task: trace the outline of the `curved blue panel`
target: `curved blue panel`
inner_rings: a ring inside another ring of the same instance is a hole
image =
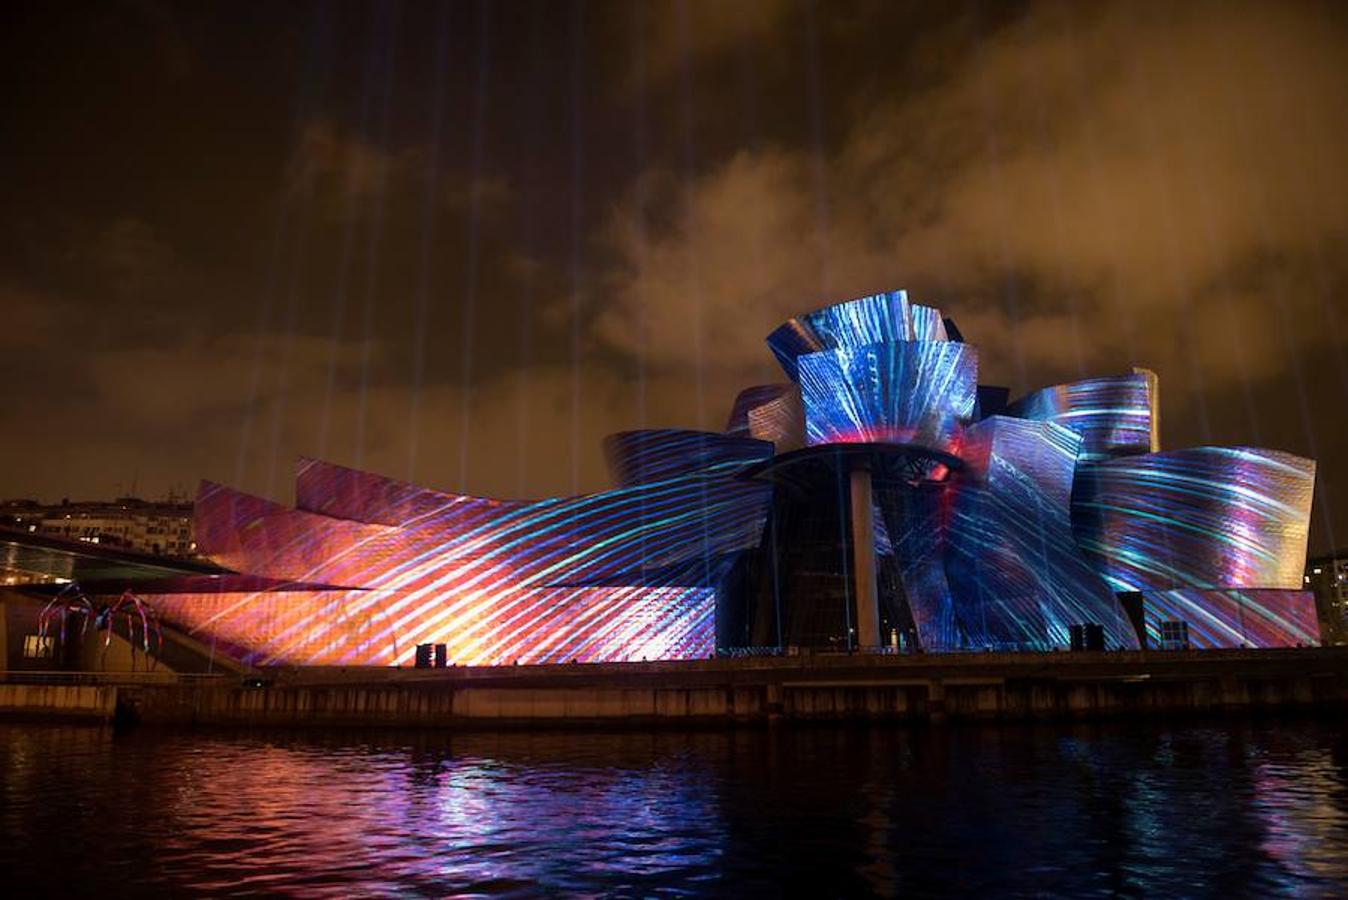
[[[875,519],[883,523],[898,569],[898,576],[917,634],[918,645],[926,652],[958,651],[965,643],[955,612],[954,602],[945,569],[947,517],[951,487],[946,484],[928,484],[914,491],[905,484],[896,491],[881,488],[880,514]]]
[[[945,341],[949,339],[941,310],[931,307],[915,304],[910,304],[910,312],[913,325],[914,340],[921,341]]]
[[[1054,422],[1078,433],[1082,438],[1081,461],[1091,461],[1118,456],[1152,452],[1154,412],[1153,392],[1147,373],[1139,373],[1088,379],[1041,389],[1009,405],[1005,411],[1006,415],[1030,420]]]
[[[797,357],[820,351],[864,346],[869,344],[911,341],[915,339],[911,310],[904,291],[893,291],[859,298],[832,305],[813,312],[794,317],[773,331],[767,338],[768,345],[790,378],[797,381]]]
[[[1088,558],[1116,591],[1141,591],[1188,587],[1213,588],[1301,588],[1315,470],[1314,462],[1284,452],[1251,448],[1202,447],[1108,460],[1080,467],[1073,495],[1072,518],[1077,540]]]
[[[964,454],[967,467],[954,481],[954,512],[949,528],[946,570],[955,601],[956,615],[971,647],[1046,650],[1069,645],[1072,624],[1102,624],[1109,647],[1137,647],[1136,636],[1114,594],[1083,558],[1072,533],[1069,509],[1071,486],[1081,438],[1074,432],[1050,423],[1036,423],[994,416],[968,429]]]
[[[603,445],[612,478],[620,488],[689,474],[702,473],[727,477],[746,467],[770,458],[773,453],[772,444],[750,438],[681,429],[653,429],[620,432],[609,435],[604,439]]]
[[[977,378],[977,351],[972,346],[950,342],[904,342],[853,347],[808,354],[797,359],[805,412],[807,444],[814,445],[834,443],[910,443],[947,451],[957,445],[960,426],[972,416]]]

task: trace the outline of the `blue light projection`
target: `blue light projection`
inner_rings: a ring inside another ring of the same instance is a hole
[[[790,319],[768,336],[767,343],[790,378],[797,381],[796,364],[797,357],[819,351],[858,347],[873,344],[916,340],[911,309],[905,291],[893,291],[850,300]]]
[[[1088,462],[1124,455],[1141,454],[1153,451],[1155,402],[1151,373],[1140,370],[1133,374],[1095,378],[1044,388],[1013,403],[1004,411],[1006,415],[1032,420],[1053,422],[1071,429],[1082,436],[1081,461]]]
[[[1071,625],[1099,623],[1111,648],[1139,646],[1114,592],[1142,592],[1146,637],[1153,642],[1162,621],[1185,621],[1193,646],[1290,646],[1318,641],[1312,599],[1300,589],[1316,464],[1277,450],[1208,447],[1158,453],[1157,376],[1146,370],[1043,389],[974,424],[979,355],[934,307],[911,304],[902,290],[858,298],[794,317],[767,338],[792,383],[748,388],[737,397],[724,435],[674,429],[620,432],[604,442],[615,488],[591,494],[538,500],[499,500],[437,491],[315,460],[300,461],[294,509],[204,482],[195,509],[198,548],[234,574],[146,586],[164,620],[258,664],[407,664],[419,643],[445,643],[459,664],[676,659],[707,656],[717,646],[719,614],[743,623],[750,564],[798,551],[791,546],[762,547],[769,510],[785,496],[842,497],[837,481],[858,464],[872,472],[873,540],[886,572],[881,608],[928,652],[965,649],[1046,650],[1068,646]],[[842,555],[832,541],[804,527],[802,558],[832,566]],[[807,585],[837,576],[804,566],[806,586],[777,585],[798,606],[821,602]],[[780,464],[773,481],[757,477]]]
[[[914,341],[944,341],[949,340],[941,310],[931,307],[915,304],[910,304],[910,314],[913,325]]]
[[[770,458],[772,454],[771,446],[759,440],[688,430],[665,429],[618,432],[605,437],[603,444],[612,479],[617,486],[626,487],[701,472],[713,472],[728,466],[737,471],[748,465]]]
[[[892,551],[897,562],[899,579],[920,646],[927,652],[942,652],[963,649],[968,643],[960,626],[950,585],[946,572],[948,519],[951,511],[952,488],[951,484],[931,483],[915,489],[878,489],[880,512],[875,521],[883,522]]]
[[[798,357],[797,363],[805,410],[807,444],[872,442],[909,443],[948,451],[957,448],[961,426],[972,417],[977,379],[977,350],[970,345],[950,342],[908,342],[873,344],[814,353]]]
[[[1072,516],[1076,538],[1089,559],[1116,591],[1142,591],[1186,587],[1209,588],[1299,588],[1302,583],[1315,469],[1314,462],[1284,452],[1252,448],[1203,447],[1127,457],[1079,466],[1073,495]]]
[[[1073,537],[1069,506],[1072,480],[1081,439],[1075,432],[1051,423],[1036,423],[1004,417],[991,417],[968,430],[964,450],[967,467],[954,480],[954,512],[949,531],[946,571],[957,602],[957,615],[968,645],[976,647],[1047,650],[1070,643],[1070,625],[1087,623],[1103,625],[1108,647],[1136,648],[1139,642],[1120,604],[1103,580],[1088,566]]]

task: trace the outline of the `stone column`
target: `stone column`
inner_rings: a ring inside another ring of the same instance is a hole
[[[875,555],[872,480],[869,465],[864,459],[858,459],[852,465],[850,473],[850,497],[853,556],[854,597],[856,606],[857,646],[863,649],[874,649],[881,645],[879,625],[878,592]]]

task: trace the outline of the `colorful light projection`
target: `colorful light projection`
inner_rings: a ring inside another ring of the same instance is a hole
[[[1165,591],[1149,591],[1142,594],[1144,618],[1148,647],[1163,648],[1162,622],[1186,622],[1189,648],[1196,649],[1272,648],[1316,645],[1320,638],[1313,594],[1307,591],[1250,589],[1246,590],[1209,590],[1183,588]]]
[[[714,649],[714,618],[718,587],[739,551],[758,543],[771,488],[734,477],[771,454],[771,445],[745,439],[671,431],[621,435],[616,443],[661,466],[644,471],[645,480],[599,494],[534,502],[497,502],[424,490],[311,460],[301,464],[300,502],[351,513],[352,520],[282,507],[214,485],[204,485],[196,509],[204,552],[250,574],[328,585],[330,589],[164,595],[159,604],[167,620],[246,650],[250,662],[341,665],[409,663],[417,643],[447,643],[451,660],[461,664],[669,659],[708,656]]]
[[[1111,646],[1138,646],[1113,591],[1186,588],[1241,589],[1300,587],[1315,464],[1277,451],[1206,448],[1167,454],[1159,452],[1158,377],[1146,369],[1039,390],[976,425],[977,356],[935,308],[912,305],[902,291],[863,297],[792,318],[768,337],[769,346],[802,393],[807,444],[888,443],[942,450],[957,455],[966,465],[945,486],[922,485],[883,491],[879,509],[907,604],[924,648],[979,647],[1039,649],[1067,645],[1070,624],[1102,623]],[[1250,642],[1277,640],[1261,631]]]
[[[946,572],[948,536],[953,484],[933,482],[914,488],[911,484],[877,481],[875,489],[879,510],[873,518],[883,527],[919,646],[929,653],[961,650],[968,643],[956,615],[955,602]]]
[[[771,447],[758,440],[694,431],[661,431],[640,430],[615,433],[606,437],[603,443],[611,477],[617,486],[626,487],[679,476],[692,472],[740,471],[746,464],[765,460],[771,456]]]
[[[806,354],[796,360],[804,405],[807,443],[811,445],[868,442],[913,444],[949,452],[957,448],[962,425],[973,416],[977,376],[977,352],[973,346],[961,343],[904,341],[899,343],[873,344]]]
[[[963,456],[967,466],[953,480],[954,512],[948,531],[947,576],[956,600],[955,607],[965,646],[995,649],[1049,649],[1069,645],[1072,624],[1091,623],[1103,625],[1109,647],[1137,648],[1137,637],[1116,597],[1086,562],[1072,535],[1069,494],[1082,438],[1074,432],[1050,422],[1032,422],[998,416],[982,421],[966,432]]]
[[[913,324],[914,340],[919,341],[946,341],[950,339],[946,329],[943,315],[940,309],[916,304],[910,304],[910,313]]]
[[[872,469],[876,549],[886,571],[884,609],[929,651],[968,649],[1044,650],[1068,646],[1070,625],[1100,623],[1112,648],[1139,645],[1114,591],[1143,591],[1145,623],[1186,620],[1194,646],[1288,646],[1317,640],[1313,604],[1300,588],[1315,463],[1276,451],[1210,448],[1157,453],[1156,377],[1144,370],[1044,389],[975,424],[978,356],[937,308],[914,305],[898,291],[863,297],[793,318],[767,338],[792,383],[751,387],[737,397],[724,435],[675,430],[621,432],[604,443],[616,489],[580,497],[508,502],[446,493],[312,460],[300,462],[294,510],[215,485],[203,485],[196,508],[198,546],[215,561],[244,574],[164,590],[155,602],[167,621],[236,650],[250,662],[298,664],[407,664],[419,643],[446,643],[453,662],[464,664],[690,658],[714,652],[717,609],[738,600],[722,593],[741,554],[759,546],[775,483],[744,477],[777,455],[809,456],[830,445],[846,445]],[[795,479],[838,478],[832,465],[793,465]]]
[[[772,332],[767,339],[768,345],[792,381],[799,381],[795,362],[799,356],[820,351],[917,340],[911,307],[905,291],[893,291],[849,300],[792,318]]]
[[[1006,415],[1032,420],[1054,422],[1076,432],[1082,436],[1081,461],[1088,462],[1124,455],[1143,454],[1155,451],[1153,426],[1155,407],[1152,384],[1156,377],[1150,372],[1140,370],[1132,374],[1095,378],[1044,388],[1013,403],[1004,411]]]
[[[1315,469],[1315,463],[1284,452],[1251,448],[1200,447],[1110,460],[1078,467],[1071,514],[1076,538],[1088,558],[1115,591],[1141,591],[1180,588],[1299,588],[1302,582]]]

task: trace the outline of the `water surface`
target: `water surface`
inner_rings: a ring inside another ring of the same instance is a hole
[[[307,897],[583,894],[612,896],[793,894],[802,895],[1342,896],[1348,894],[1348,729],[1337,721],[1296,719],[1199,723],[909,728],[794,728],[724,732],[467,734],[237,732],[0,725],[0,870],[7,885],[34,884],[42,893],[280,895]]]

